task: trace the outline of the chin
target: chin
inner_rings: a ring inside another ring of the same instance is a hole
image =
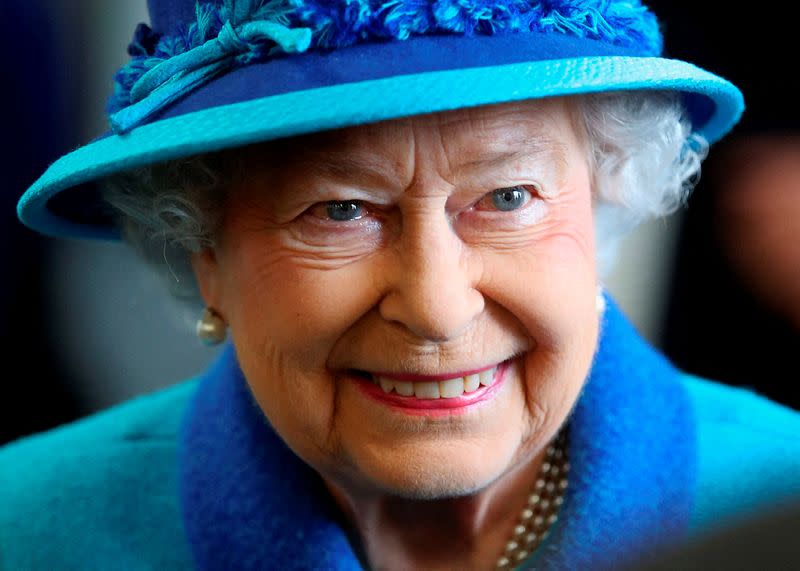
[[[508,471],[513,454],[511,449],[500,455],[498,445],[493,446],[494,453],[489,456],[486,452],[488,444],[477,447],[463,446],[472,450],[458,450],[461,446],[454,445],[448,453],[433,453],[429,450],[420,450],[415,453],[397,454],[387,454],[382,457],[372,457],[372,461],[360,462],[359,471],[366,485],[390,495],[409,499],[426,500],[453,498],[475,494],[488,486]]]
[[[476,494],[488,486],[497,478],[497,474],[492,477],[484,475],[447,474],[447,472],[437,471],[434,478],[428,477],[420,477],[420,474],[408,474],[406,478],[393,478],[382,486],[382,491],[389,495],[401,498],[415,500],[435,500],[462,497]],[[447,478],[451,475],[455,478]]]

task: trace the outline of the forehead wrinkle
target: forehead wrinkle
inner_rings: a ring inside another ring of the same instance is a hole
[[[537,134],[526,134],[524,135],[500,140],[501,144],[492,146],[485,150],[481,150],[478,158],[459,163],[454,171],[457,176],[465,176],[472,172],[481,170],[486,171],[497,170],[521,160],[533,160],[549,162],[555,165],[557,173],[560,179],[565,175],[568,164],[567,154],[569,149],[566,144],[547,135]]]
[[[401,125],[388,122],[383,124],[369,125],[333,131],[322,137],[316,137],[303,147],[302,152],[295,154],[291,161],[296,166],[322,177],[343,182],[355,181],[381,187],[391,187],[400,186],[404,177],[408,178],[409,167],[398,154],[407,155],[408,151],[403,143],[407,137]]]
[[[527,159],[552,162],[560,179],[565,175],[568,164],[569,146],[564,140],[556,119],[555,106],[561,101],[555,100],[546,104],[511,103],[497,106],[462,110],[437,114],[434,121],[441,131],[444,140],[449,139],[448,146],[458,150],[450,160],[454,174],[463,176],[471,170],[496,170],[516,161]]]
[[[303,162],[305,167],[324,177],[344,181],[357,179],[362,180],[370,180],[379,184],[394,183],[397,179],[396,169],[392,168],[378,155],[349,150],[338,150],[318,153],[304,158]]]

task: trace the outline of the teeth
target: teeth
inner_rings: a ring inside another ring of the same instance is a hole
[[[412,382],[396,381],[394,383],[394,387],[397,393],[402,396],[414,396],[414,386]]]
[[[415,396],[421,399],[454,398],[476,391],[481,386],[491,386],[495,381],[496,367],[483,372],[462,377],[435,382],[418,382],[396,381],[383,377],[377,377],[374,382],[379,385],[386,394],[393,391],[402,396]]]
[[[480,382],[480,374],[472,374],[464,377],[464,391],[468,393],[473,392],[479,388]]]
[[[415,396],[420,399],[436,399],[440,398],[439,382],[416,382],[418,383],[413,383]]]
[[[439,391],[441,398],[452,398],[461,396],[464,392],[464,378],[455,378],[439,382]]]

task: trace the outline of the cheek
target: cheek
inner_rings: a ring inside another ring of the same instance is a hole
[[[589,370],[596,347],[599,321],[595,305],[597,278],[595,266],[594,237],[591,205],[587,190],[585,200],[573,195],[556,205],[545,224],[538,230],[536,238],[520,248],[508,251],[481,251],[482,261],[485,268],[481,288],[485,295],[515,317],[531,339],[532,350],[527,353],[524,364],[524,383],[521,396],[525,405],[526,433],[531,442],[540,441],[543,434],[552,435],[567,416],[577,397]]]
[[[519,319],[527,330],[542,343],[549,341],[555,345],[560,335],[572,335],[587,319],[587,312],[594,313],[594,302],[597,285],[592,207],[587,183],[583,184],[581,179],[575,185],[566,188],[561,197],[552,203],[547,217],[535,231],[534,237],[519,248],[494,251],[490,249],[479,250],[484,271],[481,288],[489,298],[501,304]]]
[[[331,443],[337,389],[326,366],[333,345],[376,303],[368,260],[332,269],[309,267],[305,258],[286,248],[280,234],[267,231],[240,232],[236,234],[236,247],[229,249],[221,259],[224,278],[224,312],[229,322],[240,364],[257,401],[271,423],[297,453],[306,458],[317,458],[321,443]]]
[[[248,344],[254,344],[260,340],[276,347],[287,356],[315,368],[323,367],[328,350],[335,340],[375,303],[375,296],[370,277],[370,263],[364,260],[341,267],[327,268],[309,264],[307,257],[286,246],[279,233],[268,233],[239,237],[237,246],[226,260],[226,299],[232,300],[230,318],[232,328],[246,335]]]

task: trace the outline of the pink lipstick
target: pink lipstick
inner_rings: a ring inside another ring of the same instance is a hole
[[[503,384],[509,365],[509,360],[495,366],[455,373],[449,373],[437,375],[422,375],[403,373],[375,372],[369,377],[352,375],[352,378],[363,393],[370,398],[393,409],[407,414],[431,416],[451,415],[466,412],[479,403],[484,402],[492,398]]]

